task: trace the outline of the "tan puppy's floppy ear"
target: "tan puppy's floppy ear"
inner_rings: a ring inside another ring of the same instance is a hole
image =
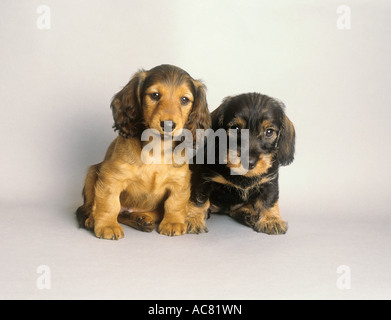
[[[187,129],[191,131],[194,141],[196,138],[196,129],[203,129],[205,130],[211,127],[211,120],[206,98],[206,86],[202,82],[197,80],[193,80],[194,85],[195,89],[195,95],[193,104],[192,109],[185,126]]]
[[[283,122],[281,130],[279,135],[278,146],[277,158],[280,164],[284,166],[290,164],[294,160],[295,146],[295,129],[293,124],[288,117],[284,114]]]
[[[137,72],[123,89],[115,95],[112,101],[111,106],[114,122],[113,128],[122,136],[127,138],[140,135],[145,128],[143,122],[141,89],[146,76],[146,72],[143,70]]]

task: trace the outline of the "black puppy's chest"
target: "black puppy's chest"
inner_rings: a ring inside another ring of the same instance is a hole
[[[221,205],[225,204],[234,205],[244,202],[248,202],[252,196],[257,195],[261,192],[261,187],[257,186],[258,187],[246,188],[242,188],[238,186],[235,187],[231,185],[222,184],[218,183],[213,183],[213,190],[210,198],[212,203]]]
[[[275,176],[271,175],[251,178],[243,177],[244,176],[230,177],[229,181],[225,176],[217,175],[211,179],[212,183],[212,191],[209,198],[212,206],[218,211],[222,213],[228,211],[235,206],[246,203],[253,203],[258,199],[262,199],[266,193],[270,182]]]

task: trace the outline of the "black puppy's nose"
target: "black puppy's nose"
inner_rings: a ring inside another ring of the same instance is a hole
[[[165,120],[167,121],[162,121],[161,120],[160,125],[164,132],[171,132],[175,129],[176,125],[176,123],[171,120]]]
[[[248,168],[250,170],[254,169],[258,161],[258,158],[254,157],[250,157],[249,159]]]

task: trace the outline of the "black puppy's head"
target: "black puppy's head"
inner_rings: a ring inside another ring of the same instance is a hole
[[[295,130],[293,125],[284,112],[285,107],[282,102],[268,96],[256,93],[249,93],[225,98],[223,102],[212,114],[212,126],[215,131],[221,128],[226,130],[229,136],[233,129],[237,136],[238,146],[240,146],[241,129],[248,129],[248,168],[244,168],[249,170],[248,175],[253,176],[265,173],[274,161],[278,161],[279,165],[288,165],[293,161],[295,148]]]

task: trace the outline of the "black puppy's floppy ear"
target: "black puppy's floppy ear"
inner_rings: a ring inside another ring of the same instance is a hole
[[[277,158],[280,164],[284,166],[290,164],[294,160],[295,146],[295,129],[293,124],[287,116],[283,114],[282,126],[280,130],[278,145]]]
[[[114,122],[113,128],[122,136],[126,138],[133,137],[140,135],[144,128],[143,120],[142,105],[141,88],[146,76],[146,72],[143,69],[135,74],[124,88],[114,96],[111,105]]]
[[[224,99],[220,106],[215,109],[211,114],[212,122],[212,126],[213,130],[218,130],[218,129],[223,127],[224,119],[224,112],[226,108],[227,105],[231,99],[231,97],[229,96],[225,98]]]

